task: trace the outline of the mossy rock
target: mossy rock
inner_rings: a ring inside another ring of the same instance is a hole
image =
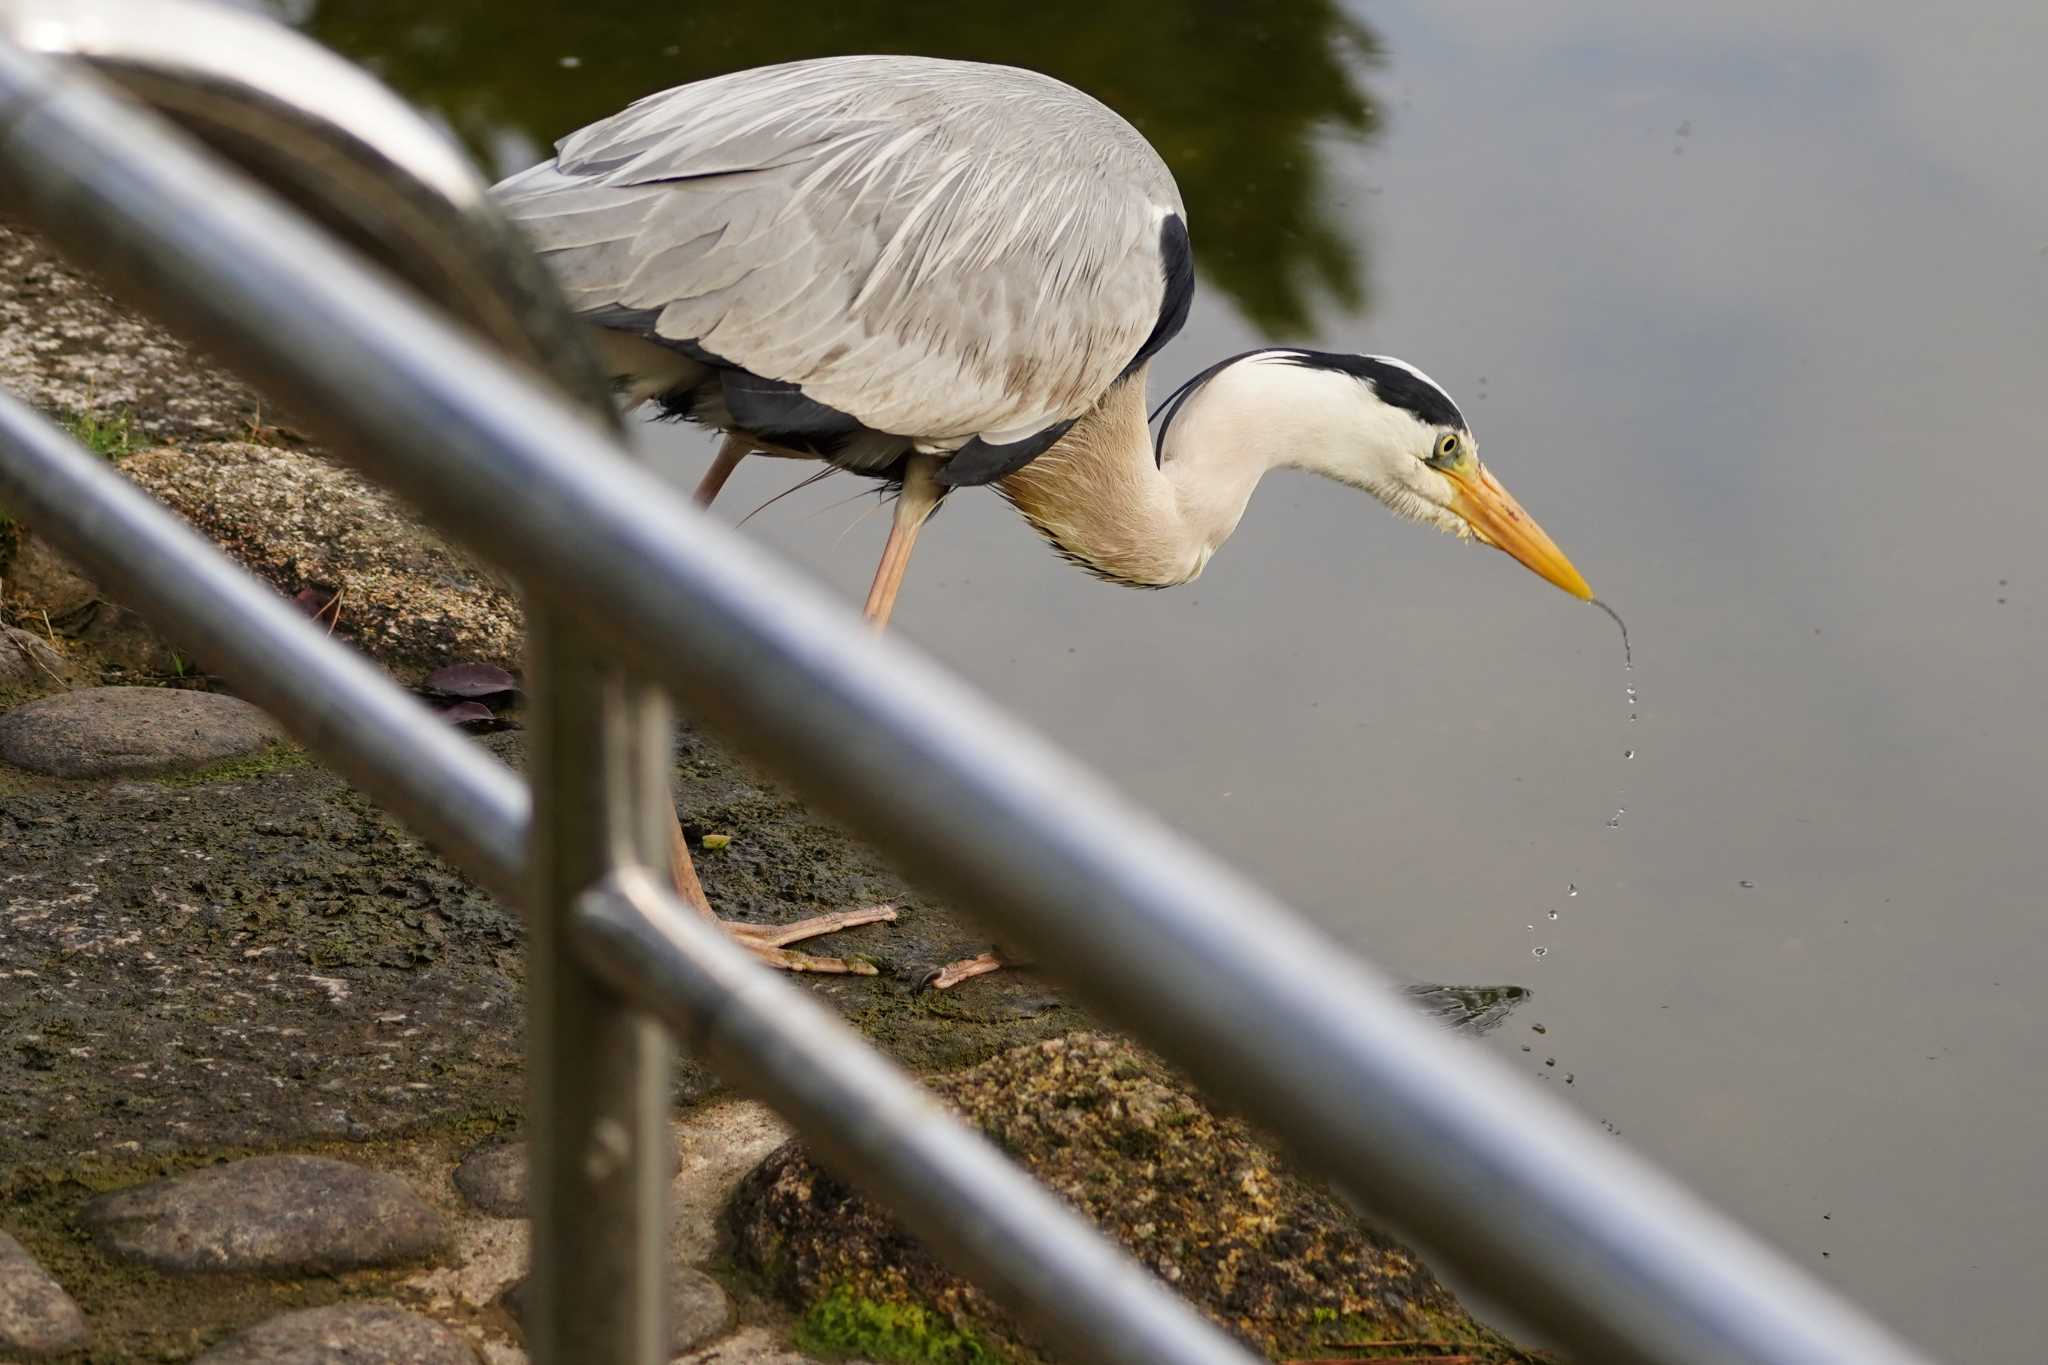
[[[1328,1190],[1280,1165],[1241,1121],[1216,1114],[1162,1064],[1123,1039],[1084,1033],[1019,1047],[931,1084],[941,1098],[1232,1335],[1272,1358],[1343,1355],[1346,1345],[1371,1342],[1370,1356],[1449,1354],[1474,1364],[1539,1360],[1476,1321],[1410,1251],[1361,1223]],[[1043,1344],[1009,1313],[943,1265],[879,1209],[811,1161],[800,1143],[779,1148],[743,1180],[726,1215],[738,1263],[802,1315],[805,1349],[882,1360],[974,1365],[984,1361],[1045,1359]]]

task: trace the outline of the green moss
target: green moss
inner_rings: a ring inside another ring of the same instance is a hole
[[[305,750],[293,744],[277,743],[267,746],[256,753],[193,771],[157,775],[152,780],[166,786],[191,786],[246,779],[299,768],[312,762],[312,756]]]
[[[1354,1350],[1369,1342],[1388,1359],[1425,1352],[1440,1360],[1445,1352],[1478,1365],[1551,1365],[1552,1355],[1523,1350],[1506,1337],[1460,1311],[1446,1312],[1421,1304],[1407,1304],[1405,1327],[1391,1329],[1383,1316],[1349,1313],[1325,1306],[1312,1308],[1306,1332],[1271,1343],[1281,1359]]]
[[[66,419],[62,425],[72,436],[96,454],[111,460],[117,460],[132,452],[136,446],[133,414],[124,408],[105,413],[83,412]]]
[[[886,1362],[941,1365],[1003,1365],[1010,1357],[935,1312],[916,1304],[884,1302],[864,1298],[842,1285],[811,1306],[796,1329],[799,1349]]]

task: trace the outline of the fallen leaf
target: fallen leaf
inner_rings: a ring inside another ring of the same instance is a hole
[[[481,700],[501,694],[516,693],[520,685],[516,677],[504,669],[484,663],[463,663],[442,667],[427,675],[421,684],[421,690],[453,697]]]
[[[486,733],[520,728],[519,723],[511,718],[498,716],[487,706],[480,702],[464,700],[438,709],[437,713],[442,719],[471,733]]]

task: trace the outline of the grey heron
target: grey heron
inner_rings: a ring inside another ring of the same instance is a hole
[[[1019,68],[904,56],[847,56],[746,70],[653,94],[557,143],[555,157],[501,182],[494,194],[549,263],[594,336],[625,405],[648,404],[726,435],[696,495],[708,505],[740,460],[752,453],[823,461],[896,488],[894,518],[865,609],[878,626],[889,620],[919,528],[952,489],[992,485],[1063,555],[1110,582],[1157,588],[1192,581],[1235,528],[1260,477],[1276,467],[1303,468],[1371,493],[1399,516],[1498,547],[1576,598],[1593,597],[1583,577],[1483,465],[1466,419],[1440,386],[1403,360],[1289,347],[1258,348],[1201,370],[1147,417],[1147,368],[1186,321],[1195,278],[1182,198],[1164,162],[1138,131],[1102,103],[1052,77]],[[798,970],[859,970],[858,965],[788,953],[781,945],[887,915],[857,910],[780,927],[730,926],[769,961]],[[678,831],[674,872],[684,896],[711,916]],[[996,965],[987,955],[941,974],[942,986]]]

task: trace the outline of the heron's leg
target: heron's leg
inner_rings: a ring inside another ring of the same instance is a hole
[[[831,913],[782,924],[752,924],[722,919],[712,910],[690,857],[678,817],[672,824],[670,847],[670,874],[679,897],[705,919],[720,924],[732,938],[767,965],[792,972],[875,975],[875,966],[862,960],[822,957],[787,951],[784,945],[866,924],[894,921],[899,917],[894,907],[885,905]]]
[[[786,951],[787,944],[870,923],[894,921],[898,915],[892,906],[880,906],[823,915],[780,925],[749,924],[721,919],[713,910],[696,873],[678,815],[671,806],[670,849],[670,875],[679,897],[702,917],[722,925],[734,939],[767,965],[787,971],[871,975],[877,970],[865,961],[821,957]],[[737,465],[753,448],[741,437],[728,436],[697,489],[694,498],[701,507],[713,501]]]
[[[689,854],[679,815],[671,803],[670,868],[672,881],[679,897],[704,919],[717,921],[718,917],[710,906]]]
[[[1000,970],[1008,965],[997,952],[992,951],[948,964],[929,972],[918,985],[920,989],[945,990],[973,978]]]
[[[750,442],[736,435],[728,435],[694,492],[694,501],[701,507],[708,507],[715,499],[737,466],[753,450]]]
[[[927,454],[914,453],[907,458],[902,489],[896,503],[894,520],[865,605],[864,616],[879,630],[887,625],[919,530],[945,493],[936,478],[938,458]]]
[[[919,530],[945,494],[936,477],[938,462],[934,456],[913,453],[906,462],[904,481],[896,506],[894,522],[866,604],[865,616],[878,630],[887,626]],[[978,976],[999,970],[1006,964],[993,952],[938,968],[924,978],[919,988],[943,990]]]

